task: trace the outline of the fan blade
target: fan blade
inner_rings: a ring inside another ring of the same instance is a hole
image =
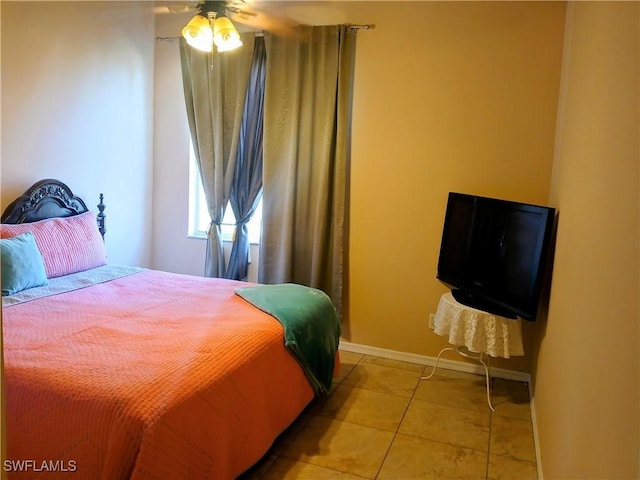
[[[191,1],[182,0],[178,1],[174,1],[156,2],[154,9],[154,13],[159,14],[167,14],[196,13],[199,11],[201,2],[197,1]]]
[[[244,1],[228,2],[226,9],[227,16],[235,23],[241,24],[253,29],[266,31],[277,34],[290,34],[292,29],[300,24],[283,15],[274,9],[269,9],[263,6],[251,5]]]

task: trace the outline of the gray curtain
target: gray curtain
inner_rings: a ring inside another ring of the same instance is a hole
[[[245,34],[242,39],[243,47],[230,52],[209,54],[198,51],[187,45],[184,39],[180,38],[180,51],[183,82],[187,113],[193,147],[203,184],[208,209],[212,220],[208,233],[204,272],[206,276],[221,277],[225,275],[225,265],[220,226],[229,197],[237,155],[240,126],[253,50],[253,34]]]
[[[265,283],[295,282],[321,289],[330,296],[341,315],[346,258],[351,107],[356,32],[345,26],[300,27],[300,35],[282,37],[266,36],[267,56],[267,71],[265,101],[263,197],[263,227],[259,268],[259,281]]]
[[[266,57],[264,37],[256,37],[255,41],[253,58],[242,119],[237,157],[230,198],[230,202],[236,221],[236,230],[225,277],[230,279],[243,280],[247,279],[250,246],[246,224],[251,218],[259,202],[262,185],[263,161],[263,127],[264,93],[266,66]]]

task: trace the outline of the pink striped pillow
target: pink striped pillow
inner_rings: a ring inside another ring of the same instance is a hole
[[[105,247],[97,226],[95,214],[90,211],[78,215],[67,217],[42,220],[37,222],[20,224],[0,224],[0,238],[8,238],[28,232],[32,232],[43,258],[47,277],[52,278],[90,269],[107,263]]]

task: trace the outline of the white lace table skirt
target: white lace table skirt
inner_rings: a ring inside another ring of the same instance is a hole
[[[434,332],[439,335],[447,336],[450,344],[466,347],[469,351],[477,353],[485,353],[493,357],[502,357],[519,356],[524,355],[522,340],[522,319],[510,319],[495,315],[460,304],[453,297],[450,292],[441,297],[434,320]]]

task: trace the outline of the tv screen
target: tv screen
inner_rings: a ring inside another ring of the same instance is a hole
[[[512,318],[520,317],[532,321],[536,319],[547,257],[550,247],[555,214],[554,208],[451,192],[448,198],[438,264],[437,279],[452,288],[453,297],[460,303],[501,316]]]

